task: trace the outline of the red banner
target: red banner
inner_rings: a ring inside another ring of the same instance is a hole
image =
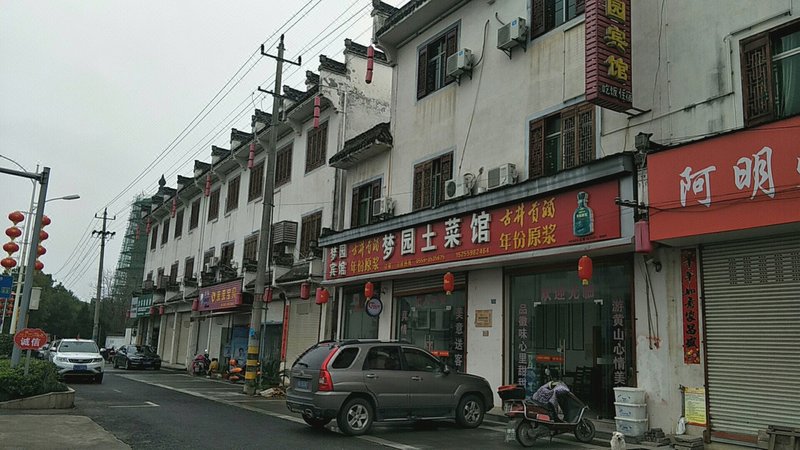
[[[797,131],[800,126],[800,116],[789,119],[683,146],[679,148],[648,155],[648,186],[651,217],[650,224],[651,240],[660,240],[800,222],[800,150]]]
[[[326,263],[325,278],[329,280],[402,269],[579,244],[617,238],[621,236],[620,221],[620,208],[614,203],[619,194],[619,181],[613,180],[601,184],[550,196],[534,197],[504,206],[451,217],[428,224],[422,224],[353,242],[326,248]]]
[[[586,99],[590,102],[614,111],[624,112],[632,108],[633,100],[632,96],[631,19],[631,0],[586,0],[585,13],[586,42],[585,46],[586,64],[585,74],[586,86]]]
[[[685,364],[700,364],[700,341],[699,318],[699,297],[697,276],[698,276],[696,253],[695,249],[685,249],[681,251],[681,280],[683,311],[683,326],[684,360]]]
[[[209,311],[233,308],[242,304],[242,295],[241,291],[242,285],[242,279],[232,281],[200,289],[199,296],[199,311]]]

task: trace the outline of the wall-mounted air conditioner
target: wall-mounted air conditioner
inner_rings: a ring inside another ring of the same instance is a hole
[[[460,198],[466,196],[470,195],[470,191],[469,186],[464,177],[457,177],[450,180],[445,181],[445,189],[444,196],[445,200],[452,200]]]
[[[526,20],[523,18],[515,18],[512,21],[498,29],[497,36],[497,48],[503,50],[508,50],[521,44],[524,44],[527,38],[527,31]]]
[[[493,189],[513,184],[516,182],[517,176],[515,165],[510,163],[506,163],[501,166],[489,169],[487,177],[488,177],[488,189]]]
[[[388,197],[381,197],[373,200],[372,209],[372,215],[375,217],[384,217],[391,216],[393,213],[394,204],[392,199]]]
[[[467,72],[471,73],[473,61],[473,57],[472,52],[468,49],[464,48],[449,56],[446,62],[446,75],[452,77],[460,77],[463,73]]]
[[[209,268],[216,268],[219,264],[220,260],[219,257],[211,257],[208,262],[207,265]]]

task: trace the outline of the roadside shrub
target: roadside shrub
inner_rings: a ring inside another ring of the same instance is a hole
[[[0,357],[10,357],[13,349],[13,335],[7,334],[0,334]]]
[[[24,357],[18,366],[12,369],[10,365],[10,360],[6,359],[0,360],[0,401],[4,401],[55,392],[63,392],[67,390],[67,386],[59,381],[56,367],[52,362],[31,359],[28,376],[24,376]]]

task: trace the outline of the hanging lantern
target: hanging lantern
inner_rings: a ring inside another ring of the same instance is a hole
[[[191,311],[198,311],[199,309],[199,300],[196,298],[195,298],[192,303]]]
[[[247,167],[250,170],[252,170],[254,166],[254,161],[256,146],[255,142],[251,142],[249,148],[249,153]]]
[[[0,261],[0,265],[2,265],[5,269],[9,270],[16,266],[17,264],[16,260],[10,257],[6,257]]]
[[[37,259],[35,262],[34,266],[35,270],[40,271],[42,271],[44,267],[44,264],[40,261]]]
[[[374,294],[374,285],[373,283],[368,281],[365,285],[364,290],[364,295],[366,300],[373,298]]]
[[[39,245],[37,247],[37,255],[40,256],[46,254],[47,250],[43,246]]]
[[[649,223],[645,220],[640,220],[634,223],[635,251],[637,253],[652,253],[653,248],[649,233]]]
[[[46,231],[42,230],[39,233],[39,241],[41,242],[46,240],[49,238],[49,234]]]
[[[592,259],[585,255],[579,259],[578,266],[578,274],[581,281],[583,285],[588,285],[592,277],[593,270],[593,266]]]
[[[454,275],[450,272],[448,272],[444,275],[443,280],[443,286],[445,291],[447,295],[451,295],[452,291],[454,290],[455,284],[455,280]]]
[[[44,215],[42,218],[42,226],[46,226],[51,224],[51,220],[48,216]]]
[[[177,204],[177,198],[175,197],[173,197],[172,205],[171,210],[171,217],[174,218],[176,214]]]
[[[204,190],[204,196],[207,197],[210,195],[211,189],[211,175],[212,174],[208,173],[206,178]]]
[[[263,295],[262,299],[264,303],[271,303],[273,298],[273,291],[272,287],[267,287]]]
[[[24,221],[24,214],[19,211],[16,211],[9,213],[8,217],[11,222],[15,225],[19,223],[20,222]]]
[[[19,245],[12,241],[3,245],[3,250],[7,252],[9,256],[19,250]]]
[[[325,288],[320,287],[316,289],[316,304],[319,305],[326,304],[329,300],[329,291]]]
[[[309,299],[310,295],[310,283],[305,282],[301,284],[300,289],[300,299],[305,300]]]
[[[146,232],[149,236],[151,229],[151,219],[152,218],[148,217],[146,223]]]
[[[313,112],[314,122],[314,128],[317,129],[319,128],[320,120],[320,110],[321,100],[320,96],[316,96],[314,99],[314,108]]]
[[[17,237],[21,236],[22,232],[18,227],[14,226],[13,226],[6,229],[6,235],[12,239],[12,240],[17,238]]]
[[[367,65],[365,83],[370,84],[373,76],[374,58],[374,48],[371,44],[367,49]]]
[[[165,309],[165,308],[162,304],[158,309],[159,315],[164,315]]]

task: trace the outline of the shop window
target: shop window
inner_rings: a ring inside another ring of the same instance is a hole
[[[174,238],[179,238],[182,234],[182,230],[184,219],[184,209],[181,209],[176,212],[175,230],[174,233]]]
[[[444,199],[444,190],[445,182],[452,178],[452,166],[453,154],[449,153],[414,166],[413,189],[413,210],[425,209],[439,205]]]
[[[583,286],[575,271],[570,269],[523,273],[512,275],[510,281],[510,347],[507,351],[511,358],[507,381],[525,386],[529,395],[551,378],[563,379],[579,397],[603,417],[614,417],[614,386],[635,386],[633,362],[632,276],[630,266],[624,263],[606,263],[596,261],[591,285]]]
[[[331,365],[331,368],[336,369],[346,369],[350,367],[358,354],[358,348],[354,347],[349,347],[351,348],[346,348],[341,351]]]
[[[454,81],[454,78],[446,76],[446,61],[448,57],[456,52],[458,48],[458,27],[453,27],[435,38],[429,43],[421,47],[418,51],[417,84],[417,99],[420,99]]]
[[[570,169],[587,163],[595,159],[595,142],[594,105],[587,104],[567,109],[556,114],[531,122],[529,128],[529,179],[553,175],[563,170]]]
[[[199,198],[193,201],[191,206],[189,226],[189,230],[193,230],[197,227],[199,223],[200,209],[200,205],[201,199]]]
[[[305,168],[306,173],[325,164],[326,156],[327,136],[328,122],[322,122],[317,129],[311,128],[307,131],[306,163]]]
[[[300,258],[304,258],[313,256],[313,252],[315,252],[317,248],[319,236],[321,231],[321,227],[322,211],[307,215],[302,218],[301,227]]]
[[[163,227],[161,239],[161,245],[167,244],[168,240],[170,225],[170,220],[168,217],[163,223]]]
[[[264,174],[264,162],[262,161],[254,166],[250,171],[248,191],[248,202],[252,201],[261,197],[263,192]]]
[[[158,231],[158,225],[153,225],[151,231],[151,240],[150,249],[152,250],[156,249],[157,245]]]
[[[741,65],[745,122],[748,126],[794,115],[800,113],[800,96],[797,91],[800,87],[800,22],[795,22],[779,29],[758,35],[743,41],[741,47]]]
[[[344,339],[378,339],[378,318],[368,315],[365,310],[365,302],[363,285],[345,287],[343,293],[344,298],[343,305],[343,335]],[[380,285],[375,285],[375,292],[380,292]]]
[[[228,182],[226,203],[225,212],[227,213],[234,210],[238,208],[239,195],[240,181],[240,176],[238,176]]]
[[[258,248],[258,234],[254,234],[245,238],[243,248],[243,264],[252,264],[257,262]]]
[[[400,347],[394,346],[386,346],[382,347],[372,347],[366,356],[363,369],[366,370],[401,370]]]
[[[532,7],[531,36],[534,37],[541,35],[584,13],[585,7],[585,0],[533,0]]]
[[[293,148],[292,144],[290,144],[278,150],[276,154],[275,183],[276,188],[289,182],[291,178],[292,158],[292,152]]]
[[[447,295],[441,291],[411,295],[400,295],[395,298],[398,308],[397,337],[401,340],[405,340],[429,352],[457,371],[466,371],[466,324],[465,320],[466,298],[464,289],[460,288]]]
[[[219,217],[220,195],[220,189],[218,188],[210,193],[209,201],[208,220],[210,222],[217,219]]]
[[[351,209],[351,228],[366,225],[373,222],[373,200],[379,198],[381,194],[381,179],[360,186],[353,189],[353,193]]]
[[[406,347],[402,349],[406,364],[406,370],[413,371],[436,372],[440,370],[440,363],[435,359],[426,353],[416,349]]]

